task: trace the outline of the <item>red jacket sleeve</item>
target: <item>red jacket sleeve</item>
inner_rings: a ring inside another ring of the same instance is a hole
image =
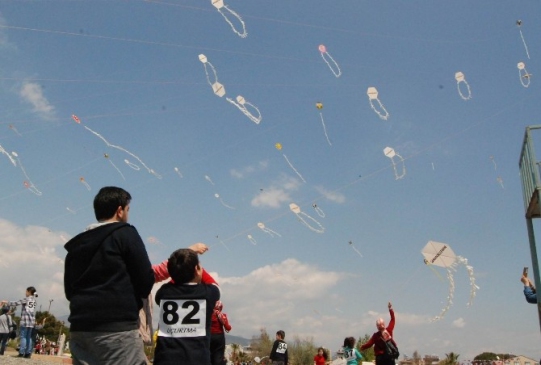
[[[375,342],[375,334],[373,334],[369,340],[369,341],[362,345],[360,349],[362,351],[369,348],[373,346]]]
[[[152,265],[152,268],[154,272],[155,282],[156,283],[160,282],[169,278],[170,278],[170,276],[167,268],[168,260],[164,260],[164,261],[157,265]]]
[[[222,312],[220,312],[217,316],[219,321],[223,326],[226,332],[232,331],[231,330],[232,328],[229,322],[226,314]]]
[[[390,335],[393,336],[393,332],[395,324],[395,318],[394,311],[391,307],[391,309],[389,309],[390,316],[391,318],[388,327],[386,328]]]

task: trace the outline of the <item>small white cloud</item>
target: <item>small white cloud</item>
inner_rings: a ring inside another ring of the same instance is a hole
[[[54,111],[54,108],[45,97],[43,93],[42,89],[40,85],[36,83],[26,81],[23,84],[19,93],[22,98],[33,106],[33,111],[40,114],[45,117],[50,117]]]
[[[251,201],[251,205],[255,207],[262,207],[279,208],[282,203],[288,203],[292,201],[290,194],[290,192],[297,190],[300,185],[299,180],[283,175],[280,180],[274,183],[269,187],[264,189]]]
[[[261,161],[255,166],[248,166],[238,169],[231,169],[230,172],[231,176],[238,179],[242,179],[255,172],[263,171],[267,169],[268,165],[268,161]]]
[[[344,203],[345,201],[345,196],[341,193],[335,191],[331,191],[327,190],[320,186],[318,186],[314,188],[328,200],[337,203]]]
[[[452,323],[454,327],[461,328],[465,327],[466,324],[463,318],[459,318],[455,320]]]

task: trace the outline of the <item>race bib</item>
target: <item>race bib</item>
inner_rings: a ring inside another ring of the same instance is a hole
[[[184,337],[195,337],[206,336],[206,300],[202,299],[175,300],[169,299],[160,301],[159,331],[158,336],[179,338]]]
[[[276,352],[281,354],[285,354],[285,353],[287,350],[287,344],[285,343],[279,343],[277,348],[276,351]]]
[[[354,360],[356,359],[356,355],[353,349],[347,349],[349,350],[344,350],[344,356],[347,361]]]
[[[30,313],[34,313],[35,312],[36,302],[35,300],[30,300],[26,302],[26,311]]]

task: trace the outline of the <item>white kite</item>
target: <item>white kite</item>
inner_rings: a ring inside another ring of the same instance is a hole
[[[516,65],[519,71],[519,79],[521,83],[525,88],[529,87],[531,80],[531,78],[532,74],[529,74],[525,67],[525,66],[524,62],[520,62]]]
[[[289,206],[291,211],[292,211],[303,224],[311,230],[317,233],[324,233],[325,229],[317,220],[312,217],[301,211],[300,207],[296,204],[292,202]],[[303,219],[306,218],[316,224],[316,227],[312,226],[307,220]]]
[[[261,112],[259,110],[255,105],[245,100],[245,98],[238,94],[236,101],[230,98],[225,98],[228,102],[234,105],[246,116],[253,122],[258,125],[261,122],[262,118]],[[248,106],[255,111],[257,115],[253,115],[248,109],[247,106]]]
[[[465,78],[465,75],[461,72],[460,71],[455,73],[455,78],[457,82],[457,86],[458,92],[462,99],[467,101],[468,100],[472,98],[471,90],[469,85]],[[462,92],[461,87],[461,83],[465,86],[467,93],[465,94]]]
[[[401,179],[406,175],[406,169],[403,157],[397,153],[394,149],[390,147],[386,147],[383,151],[384,155],[391,159],[394,172],[396,180]],[[400,173],[397,169],[397,161],[402,167]],[[397,158],[396,162],[395,158]]]
[[[431,321],[436,321],[442,319],[453,303],[453,301],[455,286],[453,272],[456,272],[456,268],[460,264],[464,265],[468,273],[470,284],[470,297],[467,305],[471,306],[476,293],[479,288],[475,283],[474,271],[472,266],[468,265],[468,259],[455,255],[455,254],[449,245],[442,243],[433,241],[429,241],[423,249],[422,252],[425,264],[429,265],[433,265],[446,268],[449,284],[449,289],[446,306],[442,310],[439,315],[432,318]]]
[[[203,63],[207,80],[213,91],[218,97],[223,97],[225,94],[225,86],[218,82],[218,78],[216,70],[214,66],[209,62],[207,58],[204,54],[200,54],[199,56],[199,60]],[[208,71],[207,66],[211,69],[214,76],[212,82]]]
[[[386,120],[388,119],[390,115],[381,102],[378,98],[378,92],[376,88],[374,87],[370,87],[367,89],[367,93],[369,100],[369,102],[371,107],[374,111],[381,119]],[[378,102],[378,106],[377,108],[374,104],[374,100]]]
[[[230,25],[232,29],[236,34],[242,38],[246,38],[248,34],[247,33],[245,24],[240,15],[235,12],[225,5],[223,0],[211,0],[212,5],[213,5],[224,18],[229,25]],[[235,17],[240,23],[242,27],[242,32],[239,32],[235,27],[229,18],[228,19],[227,13]],[[225,9],[226,13],[222,12],[222,9]]]

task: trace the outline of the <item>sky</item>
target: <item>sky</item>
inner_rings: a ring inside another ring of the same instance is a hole
[[[541,338],[536,306],[525,303],[520,278],[524,265],[532,272],[518,164],[526,126],[540,124],[541,13],[538,2],[450,1],[261,1],[227,1],[219,10],[209,1],[31,0],[1,0],[0,5],[0,199],[0,277],[4,278],[0,299],[21,300],[28,285],[37,287],[39,307],[61,318],[70,312],[63,291],[64,243],[95,221],[91,202],[101,186],[123,186],[132,196],[130,220],[143,238],[152,263],[160,263],[176,249],[202,241],[211,248],[200,259],[221,285],[223,306],[233,327],[231,334],[251,339],[262,327],[272,334],[283,328],[287,340],[299,336],[336,351],[346,337],[373,334],[378,316],[388,320],[387,302],[392,302],[396,315],[395,339],[402,354],[439,355],[455,351],[464,361],[484,352],[509,353],[539,359]],[[451,281],[444,267],[424,265],[421,251],[430,240],[447,244],[459,258]]]

